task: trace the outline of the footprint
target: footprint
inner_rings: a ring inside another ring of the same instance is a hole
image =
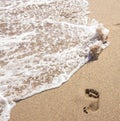
[[[86,89],[85,91],[86,97],[87,95],[89,99],[90,97],[89,105],[83,108],[83,112],[86,112],[84,113],[88,114],[88,111],[97,111],[99,108],[99,99],[100,95],[99,92],[93,89]]]

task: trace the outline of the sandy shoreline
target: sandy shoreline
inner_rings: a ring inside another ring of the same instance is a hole
[[[82,67],[78,72],[74,74],[70,80],[62,86],[61,87],[38,94],[32,97],[22,101],[18,103],[17,104],[12,111],[11,117],[10,121],[119,121],[120,119],[120,96],[119,92],[120,86],[120,50],[120,12],[119,14],[120,8],[120,1],[116,0],[93,0],[95,1],[90,1],[90,9],[91,13],[89,17],[94,18],[105,25],[110,31],[109,37],[108,41],[110,42],[110,46],[106,49],[105,49],[101,55],[100,54],[99,60],[89,63]],[[84,92],[86,88],[91,88],[95,89],[100,92],[99,109],[96,111],[91,111],[87,114],[86,115],[83,111],[83,107],[89,105],[90,101],[85,95]]]

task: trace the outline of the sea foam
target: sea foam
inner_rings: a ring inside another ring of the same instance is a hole
[[[10,117],[10,113],[11,109],[15,106],[15,102],[46,90],[58,87],[65,82],[82,66],[89,61],[92,57],[90,53],[92,48],[96,46],[102,50],[109,44],[104,42],[109,32],[103,25],[99,23],[95,20],[90,20],[87,15],[89,12],[87,11],[88,7],[88,1],[84,0],[16,0],[1,0],[0,3],[0,121],[8,121]]]

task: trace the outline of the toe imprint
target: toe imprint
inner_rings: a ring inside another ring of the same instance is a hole
[[[84,113],[88,114],[87,107],[84,107],[83,110]]]
[[[86,89],[85,92],[89,97],[98,98],[99,98],[100,94],[99,96],[99,92],[93,89]]]

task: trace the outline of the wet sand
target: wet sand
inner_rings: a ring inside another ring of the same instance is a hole
[[[17,104],[12,111],[10,121],[120,121],[120,95],[119,91],[120,87],[120,35],[120,0],[90,0],[90,9],[91,13],[89,17],[97,19],[100,22],[104,24],[110,31],[108,40],[110,43],[109,47],[104,50],[97,61],[91,62],[82,67],[79,71],[74,74],[69,81],[58,88],[46,91],[31,97],[18,103]],[[90,89],[88,88],[96,90],[99,94],[99,98],[90,97],[85,93],[85,89]],[[82,109],[85,107],[90,107],[87,110],[88,114]],[[94,109],[96,103],[97,107],[98,105],[97,109]]]

